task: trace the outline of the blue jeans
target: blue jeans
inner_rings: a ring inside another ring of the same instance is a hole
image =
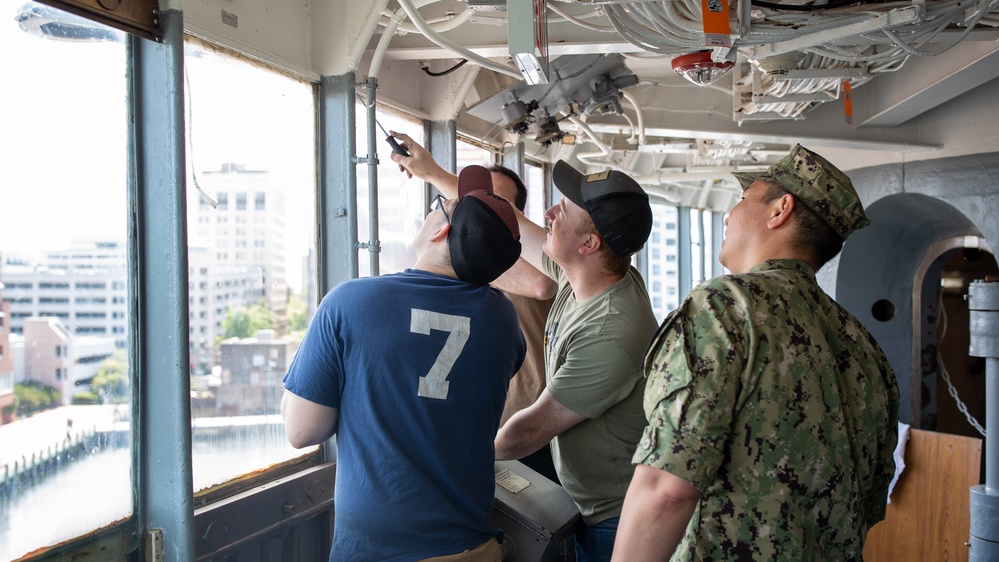
[[[619,517],[613,517],[602,521],[592,526],[582,525],[574,532],[576,562],[610,562],[619,521]]]

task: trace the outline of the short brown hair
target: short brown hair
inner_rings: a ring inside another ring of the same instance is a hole
[[[512,181],[515,187],[517,194],[515,200],[510,202],[519,210],[524,212],[526,207],[528,194],[526,186],[518,174],[509,168],[499,165],[493,165],[488,168],[490,172],[499,174],[504,176]]]
[[[618,256],[603,239],[601,235],[600,263],[608,270],[616,274],[623,275],[629,270],[631,263],[631,256]],[[591,233],[600,236],[592,219],[588,214],[584,214],[585,222],[580,228],[582,232]]]

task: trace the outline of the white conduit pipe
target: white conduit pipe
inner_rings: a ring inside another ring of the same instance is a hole
[[[582,20],[577,17],[564,12],[562,9],[551,3],[546,6],[550,10],[567,21],[579,26],[593,31],[604,32],[615,32],[614,26],[603,26],[589,23]]]
[[[630,171],[608,162],[591,162],[590,160],[608,155],[612,151],[596,135],[587,124],[574,115],[570,115],[566,118],[573,123],[581,130],[585,132],[592,142],[600,148],[601,152],[581,153],[577,154],[576,158],[585,164],[597,165],[621,171],[630,175],[644,188],[648,186],[659,186],[669,183],[662,180],[662,174],[647,176],[636,176]],[[680,196],[663,189],[655,188],[648,190],[671,203],[676,203],[681,200]]]
[[[638,140],[638,144],[645,144],[646,140],[644,120],[643,111],[636,98],[629,92],[621,90],[622,95],[633,107],[636,113],[637,120]]]
[[[451,17],[442,18],[434,20],[426,21],[427,25],[433,30],[438,33],[452,30],[469,21],[476,15],[475,11],[466,8],[464,11]],[[403,23],[397,26],[399,31],[407,33],[420,33],[419,29],[413,23]],[[395,14],[387,13],[383,13],[383,17],[379,22],[380,25],[388,26],[390,22],[387,20]],[[437,0],[428,0],[416,4],[417,9],[418,8],[433,2]]]
[[[631,133],[628,138],[628,142],[636,141],[637,128],[636,128],[635,124],[632,120],[627,114],[622,112],[621,116],[625,119],[630,129]]]
[[[368,77],[376,79],[380,71],[380,67],[389,44],[394,36],[396,30],[405,19],[404,10],[400,9],[391,13],[374,52],[370,63]],[[416,0],[414,6],[418,8],[434,2],[437,0]]]
[[[707,179],[703,181],[697,204],[696,208],[701,209],[706,209],[712,187],[715,180]]]
[[[386,6],[389,0],[375,0],[370,7],[370,10],[360,31],[357,35],[357,39],[353,45],[349,55],[348,68],[352,70],[356,69],[368,43],[370,40],[377,26],[382,11]]]
[[[679,204],[682,200],[682,195],[668,190],[664,186],[642,184],[639,182],[642,187],[649,195],[658,197],[671,204]]]
[[[450,105],[452,109],[451,118],[456,119],[462,106],[467,98],[481,67],[472,66],[468,68],[468,73],[460,84],[455,96]]]
[[[409,17],[423,35],[439,46],[460,55],[460,58],[465,58],[493,71],[510,76],[518,80],[523,80],[523,75],[518,70],[492,61],[460,46],[430,29],[417,10],[409,0],[397,0]]]
[[[592,129],[584,122],[574,115],[569,115],[568,120],[576,125],[578,129],[586,133],[587,137],[600,149],[600,152],[580,153],[576,154],[577,159],[587,164],[598,164],[603,166],[616,167],[606,162],[590,162],[590,160],[607,156],[611,153],[611,149],[599,139]]]
[[[381,65],[386,51],[395,33],[396,29],[405,17],[403,10],[401,9],[393,13],[383,31],[372,57],[368,73],[368,78],[377,80]]]

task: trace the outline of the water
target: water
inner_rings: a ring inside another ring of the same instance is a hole
[[[131,513],[130,450],[118,449],[87,455],[81,459],[61,465],[59,469],[36,484],[27,483],[16,487],[0,498],[0,560],[8,561],[43,546],[50,545],[108,524]]]
[[[132,514],[131,453],[129,448],[100,450],[63,464],[35,482],[26,482],[0,495],[0,561],[9,561],[41,547],[51,545],[115,522]],[[251,416],[247,417],[196,419],[192,445],[194,490],[200,490],[233,478],[303,454],[309,450],[295,450],[287,443],[279,416]]]

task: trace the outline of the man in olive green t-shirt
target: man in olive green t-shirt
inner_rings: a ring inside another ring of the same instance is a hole
[[[545,328],[546,388],[534,404],[514,415],[501,429],[496,440],[497,460],[519,458],[550,442],[559,479],[580,510],[584,524],[576,533],[576,554],[579,561],[609,561],[625,494],[634,469],[630,461],[644,426],[643,399],[645,382],[642,367],[645,351],[657,324],[642,277],[630,264],[630,257],[646,243],[653,222],[647,194],[633,179],[617,171],[585,176],[561,161],[554,167],[553,182],[565,197],[544,214],[549,225],[548,231],[521,218],[522,258],[548,274],[559,286]]]

